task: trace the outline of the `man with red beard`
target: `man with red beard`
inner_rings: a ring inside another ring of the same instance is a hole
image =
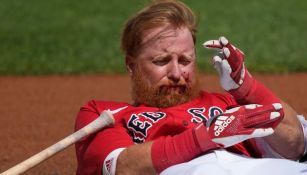
[[[95,119],[105,110],[111,111],[115,119],[114,127],[107,128],[89,136],[76,144],[76,151],[78,162],[77,174],[181,174],[222,174],[220,167],[216,168],[220,155],[225,155],[236,161],[248,162],[246,157],[262,158],[266,157],[299,160],[306,150],[303,129],[304,123],[303,118],[299,120],[295,111],[249,74],[244,65],[244,54],[238,49],[231,45],[225,37],[221,37],[217,40],[211,40],[204,43],[205,48],[218,49],[218,54],[213,57],[214,66],[219,73],[222,87],[226,90],[226,94],[210,93],[200,89],[196,64],[195,46],[196,20],[192,11],[183,3],[172,0],[155,1],[130,18],[124,27],[122,38],[122,49],[125,54],[127,69],[132,81],[132,94],[133,104],[118,102],[93,100],[81,108],[76,121],[76,131]],[[288,161],[276,164],[283,173],[293,173],[293,170],[303,170],[301,164]],[[259,173],[263,162],[261,162],[248,171]],[[195,167],[200,161],[204,170],[196,171]],[[230,170],[235,165],[231,164],[224,165]],[[289,165],[288,171],[284,171],[283,165]],[[216,160],[214,167],[210,166],[214,160]]]

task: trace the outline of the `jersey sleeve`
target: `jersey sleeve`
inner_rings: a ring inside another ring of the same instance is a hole
[[[108,154],[114,150],[120,148],[124,148],[128,146],[134,144],[124,125],[121,124],[120,120],[116,119],[114,127],[105,128],[92,135],[88,136],[80,141],[75,145],[78,164],[77,173],[78,175],[97,174],[101,174],[102,170],[103,163]],[[97,118],[103,110],[107,110],[108,104],[101,105],[97,105],[96,101],[91,101],[86,105],[81,108],[77,116],[75,127],[75,130],[78,130]]]

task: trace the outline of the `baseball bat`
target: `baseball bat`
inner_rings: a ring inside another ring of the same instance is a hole
[[[0,174],[1,175],[18,175],[23,173],[27,171],[42,162],[59,152],[70,146],[86,136],[87,136],[103,128],[114,125],[114,118],[111,112],[106,110],[101,113],[101,114],[98,118],[87,125],[56,143],[47,148],[31,157],[18,164],[4,172]]]

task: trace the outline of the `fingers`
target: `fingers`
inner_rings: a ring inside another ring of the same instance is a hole
[[[262,105],[255,104],[251,104],[234,108],[228,110],[223,114],[228,115],[232,115],[239,119],[242,126],[246,129],[245,132],[250,132],[248,128],[252,129],[263,128],[275,128],[282,119],[284,114],[283,115],[282,105],[279,103],[274,103],[274,104],[262,106]]]
[[[225,47],[229,48],[227,47],[231,46],[229,42],[226,38],[222,36],[222,37],[219,38],[219,40],[209,40],[203,43],[203,45],[205,48],[212,49],[223,49]]]
[[[270,135],[274,133],[274,130],[271,128],[261,128],[257,129],[250,129],[239,131],[234,135],[218,137],[216,138],[214,138],[211,140],[221,145],[226,148],[235,144],[239,143],[248,139],[259,137],[264,137]]]
[[[222,58],[218,56],[214,56],[212,59],[214,67],[218,72],[220,76],[221,75],[223,74],[222,62]]]
[[[221,76],[224,72],[223,73],[224,69],[228,74],[232,73],[232,69],[227,60],[223,58],[226,58],[224,57],[224,53],[220,52],[217,55],[213,56],[212,61],[215,68]]]
[[[253,133],[251,134],[253,138],[256,137],[264,137],[270,135],[274,133],[274,130],[271,128],[258,128],[260,129],[255,129]]]
[[[223,44],[222,51],[225,57],[228,61],[234,72],[236,70],[241,70],[241,66],[243,61],[244,61],[244,56],[243,52],[242,52],[231,44],[230,43],[226,38],[222,36],[222,37],[218,38],[222,46]]]
[[[275,128],[279,122],[283,118],[283,114],[282,107],[280,103],[274,103],[276,104],[262,106],[260,105],[246,105],[245,107],[247,110],[245,114],[246,116],[245,127],[250,128],[261,128],[270,127]]]
[[[219,40],[210,40],[208,41],[207,41],[203,43],[203,47],[207,48],[208,49],[218,49],[219,50],[223,48],[223,44],[222,46]]]
[[[228,59],[227,60],[231,67],[233,71],[240,70],[241,70],[241,67],[244,60],[244,53],[231,44],[230,43],[226,38],[222,36],[222,37],[219,38],[219,40],[210,40],[203,43],[203,47],[207,48],[208,49],[213,49],[217,50],[223,54],[223,57],[220,58],[224,59]],[[237,74],[236,72],[235,74]]]
[[[203,43],[203,45],[205,48],[212,49],[217,49],[222,50],[220,49],[229,48],[227,49],[231,48],[231,50],[234,50],[235,47],[232,47],[232,46],[226,38],[222,36],[223,37],[221,37],[217,40],[209,40]]]
[[[281,110],[282,109],[282,105],[279,103],[276,103],[272,104],[275,109],[277,110]]]
[[[227,58],[231,57],[230,56],[235,54],[236,52],[236,47],[235,47],[229,43],[229,42],[226,38],[222,36],[222,37],[219,38],[219,40],[222,46],[223,46],[222,50],[223,48],[223,52],[226,57]]]
[[[234,108],[228,110],[224,113],[220,115],[209,120],[206,124],[207,129],[213,141],[227,147],[251,138],[260,137],[264,137],[273,134],[274,129],[281,120],[283,116],[281,104],[277,103],[273,104],[264,106],[255,104],[247,105]]]
[[[250,138],[263,137],[273,134],[274,132],[273,128],[269,128],[271,127],[267,128],[259,128],[255,129],[243,130],[237,134],[241,134],[243,136],[247,135],[245,136],[249,138],[245,138],[245,140]]]

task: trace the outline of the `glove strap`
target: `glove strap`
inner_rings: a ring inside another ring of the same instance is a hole
[[[251,103],[264,105],[265,104],[280,103],[280,99],[275,96],[271,91],[262,84],[253,78],[250,73],[246,70],[245,69],[246,73],[243,84],[237,89],[231,90],[229,92],[236,100],[239,104],[251,104]]]
[[[217,148],[218,148],[222,147],[212,141],[207,131],[207,129],[205,125],[203,124],[199,124],[194,130],[194,136],[197,141],[202,152],[208,152]]]
[[[252,88],[252,87],[255,82],[253,81],[255,81],[252,77],[250,73],[249,73],[247,69],[245,69],[245,75],[243,83],[239,88],[230,90],[228,92],[238,101],[239,99],[239,101],[246,98],[246,97]]]

